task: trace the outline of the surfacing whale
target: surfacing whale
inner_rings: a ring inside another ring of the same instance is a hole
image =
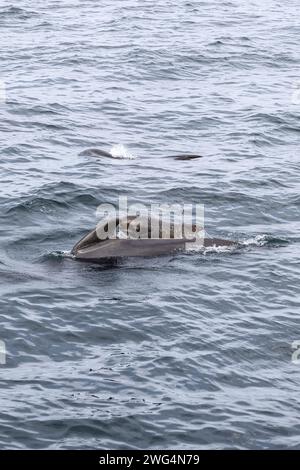
[[[79,156],[95,157],[102,157],[114,159],[123,158],[120,156],[113,156],[110,152],[96,148],[92,148],[84,150],[80,154],[79,152]],[[171,158],[175,160],[182,160],[180,161],[188,160],[192,160],[196,159],[203,158],[201,155],[191,154],[181,154],[177,155],[171,155],[166,158]]]
[[[187,154],[182,154],[184,155],[174,155],[167,157],[170,158],[171,158],[175,160],[192,160],[202,158],[204,157],[200,155],[194,155],[196,154],[191,155]]]
[[[185,251],[194,243],[197,243],[197,237],[193,235],[186,237],[176,238],[174,224],[171,228],[170,233],[168,238],[164,238],[160,228],[159,238],[151,238],[151,229],[139,238],[124,238],[117,230],[124,225],[123,219],[116,219],[116,223],[117,231],[109,235],[109,223],[106,219],[101,226],[93,230],[83,237],[73,248],[71,252],[75,259],[98,263],[108,259],[113,259],[131,257],[150,257],[175,253]],[[219,238],[205,238],[200,241],[200,246],[209,247],[232,247],[237,246],[237,242]],[[99,229],[108,234],[108,238],[104,239],[100,239],[98,235]],[[135,217],[129,217],[126,219],[127,229],[130,222],[134,221]]]
[[[83,151],[78,155],[82,156],[101,157],[111,158],[115,158],[112,154],[106,151],[99,149],[95,148],[91,148]]]

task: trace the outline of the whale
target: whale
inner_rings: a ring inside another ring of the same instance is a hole
[[[130,237],[130,232],[127,232],[127,238],[125,238],[118,233],[118,229],[124,225],[124,219],[121,218],[115,220],[116,231],[109,232],[109,221],[105,220],[82,238],[72,248],[71,253],[76,260],[98,263],[108,259],[113,259],[133,257],[151,257],[172,254],[187,251],[191,246],[208,248],[229,247],[237,247],[238,243],[234,241],[220,238],[197,238],[197,234],[192,231],[189,235],[180,237],[176,236],[175,225],[171,226],[168,237],[164,237],[160,227],[158,238],[151,238],[151,229],[147,229],[148,233],[141,233],[140,237],[134,238]],[[133,222],[136,217],[125,218],[126,227],[128,228],[130,223]],[[99,237],[99,231],[103,230],[101,233],[107,233],[107,238]],[[192,225],[194,230],[196,226]]]
[[[89,148],[91,149],[87,149],[81,152],[80,152],[79,156],[98,157],[115,158],[111,153],[97,148]]]
[[[101,149],[95,148],[89,148],[79,153],[79,156],[94,157],[102,157],[114,159],[120,158],[121,159],[122,157],[113,156],[110,152]],[[166,157],[171,159],[183,161],[192,160],[196,159],[203,158],[203,156],[195,154],[180,154],[176,155],[170,155]]]
[[[201,155],[191,154],[183,154],[181,155],[174,155],[168,156],[168,158],[176,160],[182,160],[180,161],[188,160],[192,160],[202,158],[204,157]]]

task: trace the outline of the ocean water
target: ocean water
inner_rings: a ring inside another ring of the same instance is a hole
[[[295,341],[300,341],[299,237],[299,123],[300,100],[299,49],[299,1],[257,0],[158,0],[154,3],[147,0],[42,0],[0,1],[0,137],[1,141],[0,232],[0,381],[0,449],[45,449],[199,449],[300,448],[300,367]],[[238,239],[240,249],[190,253],[156,258],[123,260],[113,267],[78,263],[66,255],[76,241],[97,224],[96,208],[102,203],[116,204],[120,195],[126,195],[131,203],[204,203],[206,228],[211,235]],[[125,158],[106,159],[78,155],[90,146],[107,150]],[[204,155],[197,161],[175,161],[166,156],[188,152]]]

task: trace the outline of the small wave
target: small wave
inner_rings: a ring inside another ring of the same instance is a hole
[[[209,247],[205,247],[203,251],[204,254],[215,253],[230,253],[237,250],[239,247],[238,243],[237,245],[225,246],[227,245],[220,246],[214,245]]]
[[[135,156],[129,152],[129,150],[122,144],[116,144],[111,147],[110,152],[113,158],[120,159],[125,159],[132,160],[136,158],[136,156]]]
[[[214,245],[212,246],[206,247],[200,244],[188,244],[186,251],[188,253],[201,253],[205,254],[214,253],[230,253],[235,252],[244,248],[251,247],[261,247],[266,246],[279,247],[288,244],[288,240],[282,238],[278,238],[267,234],[261,234],[249,238],[244,240],[234,240],[237,242],[233,245],[229,246],[224,245],[218,246]]]
[[[282,238],[276,237],[266,234],[261,234],[247,239],[243,241],[239,242],[241,246],[246,246],[244,247],[253,246],[259,246],[257,247],[266,246],[282,246],[287,244],[290,242],[287,240]]]
[[[43,254],[38,261],[42,262],[53,261],[61,261],[67,258],[68,259],[75,259],[74,255],[72,255],[70,251],[54,251]]]
[[[211,253],[230,253],[238,249],[239,247],[239,242],[235,245],[228,246],[224,245],[220,246],[215,245],[207,247],[203,246],[205,245],[199,244],[199,245],[191,243],[192,244],[187,244],[185,252],[188,254],[202,253],[204,255]]]
[[[29,200],[20,203],[6,210],[6,214],[16,214],[26,212],[32,212],[51,213],[55,212],[56,209],[61,208],[68,208],[68,203],[52,199],[40,197],[34,197]]]
[[[10,7],[3,9],[5,10],[0,11],[0,17],[7,17],[11,16],[20,18],[21,19],[25,19],[38,15],[38,13],[34,11],[31,11],[20,8],[21,7],[10,6]]]
[[[242,244],[244,246],[263,246],[267,244],[268,240],[268,236],[266,235],[257,235],[257,236],[249,238],[249,239],[243,241]]]

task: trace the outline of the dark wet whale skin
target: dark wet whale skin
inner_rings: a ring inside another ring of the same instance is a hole
[[[90,148],[80,152],[79,156],[96,157],[116,158],[109,152],[96,148]],[[182,155],[178,155],[168,156],[168,158],[171,158],[175,160],[183,160],[181,161],[188,160],[192,160],[200,158],[202,158],[202,156],[198,155],[194,155],[184,154]]]

